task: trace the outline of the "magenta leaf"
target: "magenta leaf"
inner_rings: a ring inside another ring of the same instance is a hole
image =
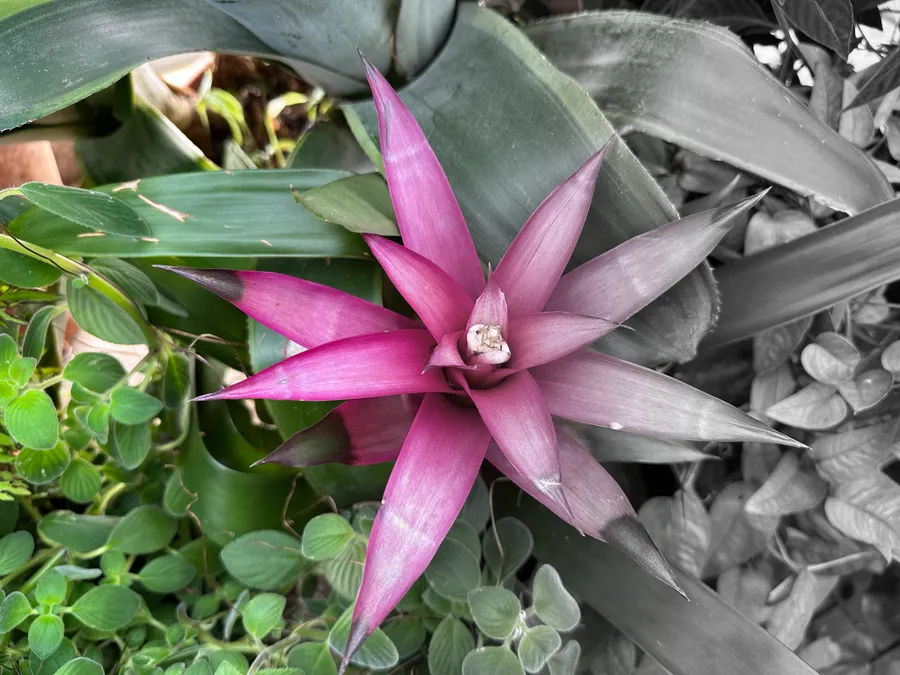
[[[525,369],[551,362],[587,346],[620,325],[605,319],[562,312],[544,312],[515,318],[511,320],[508,334],[511,354],[507,369]]]

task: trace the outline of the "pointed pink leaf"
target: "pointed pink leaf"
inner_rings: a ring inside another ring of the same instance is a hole
[[[586,346],[615,329],[619,324],[604,319],[561,312],[544,312],[515,318],[510,321],[509,339],[511,358],[507,365],[508,369],[525,369],[551,362]]]
[[[427,567],[465,502],[482,462],[490,437],[476,411],[455,405],[443,396],[431,394],[426,396],[413,424],[390,478],[370,536],[362,583],[354,611],[351,632],[344,660],[345,665],[354,651],[388,614]]]
[[[504,293],[492,275],[488,280],[486,287],[476,301],[466,322],[466,331],[470,330],[472,326],[478,324],[499,326],[501,331],[505,334],[508,328],[508,306]]]
[[[339,339],[397,329],[417,327],[415,322],[394,312],[333,288],[287,275],[268,272],[159,266],[193,281],[235,305],[249,316],[304,347],[310,348]]]
[[[450,367],[460,368],[466,370],[474,368],[465,362],[460,354],[459,347],[459,343],[463,336],[463,331],[458,331],[446,335],[430,355],[426,368],[439,367],[437,368]]]
[[[272,463],[295,467],[304,467],[334,462],[358,466],[390,461],[397,457],[421,402],[421,398],[417,396],[390,396],[377,398],[354,400],[345,402],[317,423],[297,433],[258,463]]]
[[[601,317],[621,323],[657,298],[702,262],[734,224],[766,194],[762,193],[739,203],[692,215],[633,238],[584,264],[562,277],[546,304],[546,310],[556,310]]]
[[[454,279],[472,299],[476,298],[484,287],[484,278],[477,254],[462,213],[445,175],[422,131],[410,112],[384,78],[372,65],[364,61],[377,113],[385,174],[404,245],[435,263]]]
[[[513,466],[540,491],[551,499],[557,501],[565,508],[565,498],[560,485],[560,470],[556,436],[549,411],[537,384],[528,371],[522,371],[507,378],[495,387],[488,389],[469,389],[469,394],[491,435]]]
[[[561,518],[588,535],[611,544],[624,551],[649,572],[678,590],[678,585],[667,563],[641,524],[627,497],[613,478],[579,443],[560,428],[556,426],[563,487],[571,512],[567,511],[536,489],[531,482],[522,476],[502,453],[496,443],[491,443],[487,452],[487,459],[530,495],[541,502]]]
[[[434,346],[433,338],[423,329],[414,329],[360,336],[332,342],[293,356],[225,389],[199,397],[195,400],[235,399],[256,398],[276,400],[327,401],[432,392],[451,392],[441,370],[435,369],[422,373],[424,366]]]
[[[462,329],[473,307],[473,302],[462,288],[450,276],[434,263],[409,249],[377,235],[364,235],[366,242],[389,278],[424,323],[437,341],[449,333]]]
[[[511,316],[536,313],[542,309],[565,269],[580,235],[592,200],[596,179],[608,145],[607,143],[574,174],[559,186],[540,204],[511,244],[493,275],[506,294]]]
[[[508,327],[508,311],[505,295],[496,282],[490,278],[485,289],[479,297],[466,323],[465,350],[466,361],[472,365],[487,366],[503,364],[509,360],[510,352],[505,337]]]
[[[539,385],[551,414],[589,424],[646,435],[689,440],[716,441],[753,441],[772,442],[800,447],[804,445],[774,430],[727,403],[675,379],[646,368],[595,352],[582,350],[531,371]]]

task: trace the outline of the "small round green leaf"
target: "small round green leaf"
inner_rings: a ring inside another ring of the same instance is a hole
[[[108,550],[101,555],[100,562],[101,569],[106,576],[111,577],[117,577],[123,574],[128,566],[127,559],[124,553],[116,550]]]
[[[6,408],[5,419],[8,432],[20,445],[39,450],[50,450],[56,445],[58,438],[58,425],[57,412],[52,400],[44,390],[33,389],[25,392],[14,399]]]
[[[26,619],[32,612],[32,608],[26,596],[19,591],[15,591],[6,596],[0,606],[0,634],[7,633],[12,630]]]
[[[63,272],[58,267],[42,262],[25,255],[2,248],[0,252],[0,281],[22,288],[43,288],[57,281]]]
[[[162,395],[165,406],[171,409],[175,409],[181,406],[187,397],[190,387],[190,361],[186,355],[176,352],[169,355],[164,372],[162,390]]]
[[[302,536],[302,552],[305,557],[311,560],[324,560],[336,557],[355,536],[354,531],[350,523],[339,515],[333,514],[324,514],[314,517],[305,527]]]
[[[392,668],[399,660],[398,650],[382,630],[376,628],[350,659],[351,663],[360,667],[375,670],[381,670]],[[332,649],[342,656],[346,650],[352,616],[353,606],[350,606],[334,624],[329,634],[328,642]]]
[[[74,277],[68,280],[66,290],[70,313],[76,324],[90,334],[114,344],[146,344],[146,339],[134,317],[112,300],[91,287],[79,286]]]
[[[110,414],[116,421],[129,425],[136,425],[148,422],[160,412],[163,406],[161,401],[152,396],[132,387],[122,387],[112,391],[110,403]]]
[[[75,514],[70,511],[55,511],[46,515],[39,523],[38,530],[43,536],[55,543],[79,553],[86,553],[99,548],[105,544],[116,524],[120,522],[120,518],[105,516],[92,516]]]
[[[58,616],[50,614],[44,614],[35,618],[28,629],[28,640],[30,649],[41,658],[48,658],[59,647],[64,636],[64,627],[62,619]]]
[[[533,583],[533,606],[536,613],[543,622],[561,631],[570,631],[577,625],[581,618],[580,609],[577,602],[565,588],[559,575],[554,568],[549,565],[544,565],[538,570]]]
[[[190,492],[184,485],[180,470],[175,468],[166,480],[163,498],[163,506],[170,514],[177,518],[186,516],[191,505],[196,499],[196,495]]]
[[[483,530],[487,521],[490,516],[490,507],[488,491],[487,487],[483,479],[479,475],[473,485],[469,495],[459,515],[458,520],[463,520],[472,526],[479,533]]]
[[[506,517],[496,522],[496,528],[502,550],[502,555],[494,531],[490,528],[485,532],[483,540],[483,552],[488,567],[497,580],[504,581],[514,574],[528,559],[533,549],[534,543],[533,537],[527,526],[516,518]]]
[[[32,535],[26,531],[18,531],[7,535],[0,539],[0,576],[8,574],[18,569],[27,563],[31,557],[34,549],[34,541]]]
[[[18,387],[10,382],[8,381],[0,381],[0,407],[4,407],[18,395]]]
[[[123,586],[109,584],[95,587],[79,598],[71,608],[72,614],[84,624],[98,630],[111,631],[117,630],[132,620],[140,607],[140,596],[130,589]]]
[[[249,587],[262,590],[275,590],[298,577],[302,568],[301,545],[297,539],[282,532],[271,530],[260,530],[243,535],[228,543],[221,552],[221,559],[225,567],[234,578]]]
[[[437,593],[452,600],[465,601],[469,592],[479,586],[481,582],[481,572],[479,560],[472,553],[466,545],[454,539],[447,538],[443,541],[434,557],[425,572],[425,576],[428,582]]]
[[[237,651],[226,649],[220,649],[210,653],[207,657],[210,665],[214,672],[218,670],[222,663],[228,663],[236,669],[240,675],[244,675],[250,666],[245,655]]]
[[[111,533],[106,543],[111,548],[127,554],[146,554],[162,549],[170,543],[175,534],[178,522],[161,508],[154,505],[143,505],[126,514]]]
[[[89,503],[98,492],[101,486],[101,474],[95,465],[81,458],[74,458],[63,473],[60,480],[60,487],[64,495],[71,501],[78,503]]]
[[[561,646],[561,639],[558,632],[550,626],[540,625],[528,629],[519,644],[518,655],[522,666],[528,673],[536,673],[542,669],[549,658],[558,651]]]
[[[246,631],[257,639],[261,639],[274,629],[281,620],[286,602],[286,597],[270,593],[263,593],[252,598],[241,611],[243,623]]]
[[[145,565],[137,576],[147,589],[156,593],[170,593],[181,589],[191,583],[195,576],[195,569],[191,563],[180,556],[172,555],[165,555],[154,559]]]
[[[116,422],[113,426],[113,435],[115,443],[117,458],[126,469],[131,470],[139,467],[149,453],[151,445],[151,429],[147,423],[133,425]]]
[[[287,663],[288,667],[301,669],[306,675],[337,675],[337,668],[330,650],[328,644],[324,642],[306,642],[298,645],[292,649],[288,655]]]
[[[365,547],[361,542],[355,541],[343,549],[336,557],[325,561],[322,567],[322,571],[334,591],[341,596],[349,601],[356,598],[361,584],[365,557]]]
[[[38,603],[46,605],[61,604],[65,598],[67,587],[66,578],[58,571],[53,569],[41,578],[35,589],[35,598]]]
[[[99,393],[104,393],[124,378],[126,373],[120,362],[112,356],[104,353],[82,352],[74,357],[66,366],[63,372],[65,378],[81,385],[87,389]]]
[[[475,642],[471,632],[460,620],[447,616],[440,622],[434,632],[429,645],[428,654],[428,665],[432,675],[460,675],[463,662],[467,654],[475,648]]]
[[[58,443],[50,450],[39,450],[31,448],[23,448],[16,457],[15,464],[18,474],[32,484],[41,485],[51,482],[62,475],[70,461],[69,451],[63,443]]]
[[[426,640],[426,629],[423,620],[414,616],[401,616],[390,619],[383,624],[383,631],[395,646],[401,660],[407,658],[420,649]]]
[[[462,675],[524,675],[523,667],[518,658],[507,647],[483,647],[468,654],[462,664]]]
[[[8,365],[19,357],[16,340],[12,336],[7,333],[0,333],[0,365]]]
[[[9,377],[17,383],[19,387],[23,387],[27,385],[35,371],[37,364],[37,359],[30,357],[24,357],[15,360],[9,364]]]
[[[581,652],[579,643],[571,639],[566,645],[548,660],[548,667],[551,675],[575,675]]]
[[[489,637],[502,640],[511,634],[521,611],[521,605],[515,594],[503,587],[492,586],[474,589],[468,593],[469,606],[473,617],[479,629]]]
[[[63,638],[58,648],[48,658],[40,658],[36,653],[32,652],[29,657],[29,664],[31,668],[32,675],[53,675],[66,663],[75,658],[76,654],[73,644],[69,639]]]
[[[94,231],[137,238],[150,236],[151,232],[149,226],[140,214],[128,204],[112,196],[99,192],[79,188],[35,182],[29,182],[20,186],[19,190],[33,204],[48,212]]]
[[[213,675],[213,671],[206,659],[197,659],[184,671],[184,675]]]
[[[104,675],[103,667],[98,663],[91,659],[83,657],[79,657],[66,662],[54,675]]]
[[[17,522],[19,511],[19,506],[17,500],[0,500],[0,538],[5,535],[14,531]]]

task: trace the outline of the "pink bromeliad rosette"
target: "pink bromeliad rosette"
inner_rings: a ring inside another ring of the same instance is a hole
[[[252,398],[313,401],[347,400],[323,421],[291,438],[268,459],[297,466],[332,461],[361,464],[397,459],[370,537],[364,574],[343,664],[395,606],[428,565],[459,512],[485,458],[581,532],[621,547],[651,572],[674,585],[674,579],[618,485],[581,445],[553,423],[553,416],[640,434],[701,441],[762,441],[800,445],[726,403],[657,372],[585,348],[658,297],[705,259],[736,218],[757,202],[754,198],[718,212],[686,218],[632,239],[563,275],[584,224],[606,145],[540,203],[487,280],[464,219],[443,170],[413,116],[378,71],[365,64],[378,115],[384,170],[404,245],[379,236],[364,235],[373,254],[420,320],[414,320],[334,289],[272,272],[170,268],[221,295],[252,317],[307,349],[241,382],[197,400]]]

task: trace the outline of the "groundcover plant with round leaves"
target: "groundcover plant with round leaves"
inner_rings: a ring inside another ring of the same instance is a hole
[[[344,663],[400,600],[429,563],[460,510],[485,458],[578,530],[621,547],[641,565],[674,586],[674,577],[644,530],[622,490],[589,453],[552,420],[556,417],[643,434],[704,441],[762,441],[800,445],[728,404],[659,373],[586,349],[683,277],[708,255],[736,217],[757,203],[754,198],[705,217],[688,217],[631,240],[563,275],[582,229],[606,149],[602,148],[548,196],[528,220],[496,268],[485,276],[462,214],[441,167],[416,121],[380,73],[367,63],[367,74],[377,108],[384,168],[404,245],[370,234],[365,239],[382,268],[419,317],[417,321],[333,289],[277,273],[169,268],[226,298],[249,315],[307,349],[243,381],[198,400],[253,398],[314,401],[347,400],[323,421],[293,437],[267,459],[296,466],[332,461],[361,464],[397,459],[373,528]],[[341,430],[346,443],[339,448],[315,442],[323,428]]]

